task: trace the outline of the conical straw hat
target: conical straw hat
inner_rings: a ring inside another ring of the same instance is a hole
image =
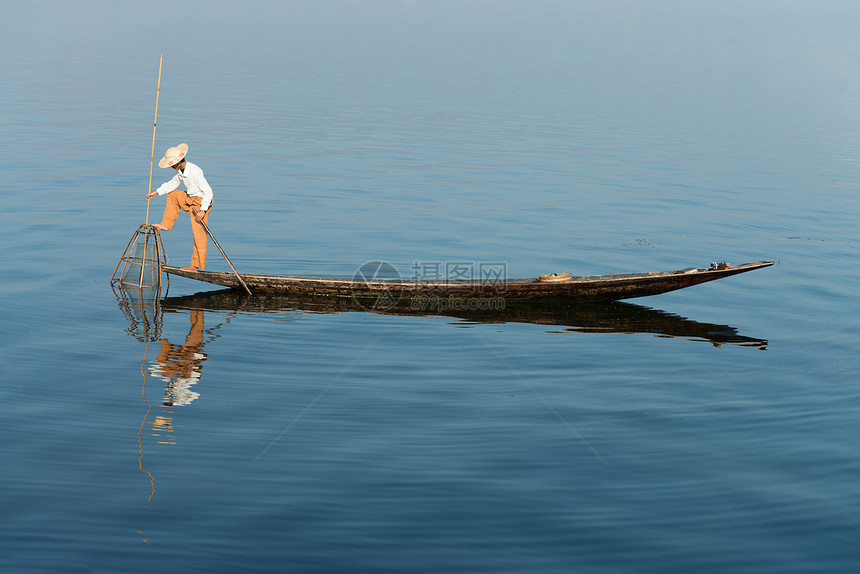
[[[165,153],[164,157],[160,159],[158,164],[160,168],[165,168],[170,167],[183,160],[188,150],[188,144],[182,143],[175,147],[168,148]]]

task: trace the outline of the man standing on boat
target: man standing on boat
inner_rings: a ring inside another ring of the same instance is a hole
[[[169,194],[166,203],[162,222],[151,226],[166,232],[172,228],[181,211],[188,213],[191,219],[193,239],[193,253],[190,265],[182,270],[191,271],[204,270],[206,262],[207,242],[207,234],[201,222],[208,225],[208,218],[213,202],[213,192],[200,167],[186,160],[188,145],[183,143],[178,146],[169,148],[158,164],[160,168],[172,167],[176,172],[175,176],[155,190],[151,190],[146,196],[148,201],[157,195]],[[180,184],[185,184],[186,191],[177,189]],[[196,217],[193,213],[193,208],[197,210]]]

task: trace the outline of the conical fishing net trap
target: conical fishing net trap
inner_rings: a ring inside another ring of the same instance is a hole
[[[165,250],[158,230],[147,224],[143,224],[136,230],[123,253],[111,279],[111,283],[117,283],[120,288],[152,288],[160,290],[161,286],[162,268],[167,261]]]

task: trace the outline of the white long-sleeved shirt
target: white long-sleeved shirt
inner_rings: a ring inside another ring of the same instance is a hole
[[[205,178],[202,170],[199,166],[187,161],[183,171],[176,170],[176,175],[170,180],[164,183],[156,190],[159,195],[163,195],[171,192],[178,188],[180,184],[184,183],[186,188],[186,193],[191,197],[201,197],[201,202],[200,211],[206,212],[211,205],[213,198],[213,193],[212,189]]]

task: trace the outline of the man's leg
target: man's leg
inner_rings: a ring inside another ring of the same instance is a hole
[[[193,215],[191,215],[191,221],[193,237],[193,251],[191,265],[201,271],[205,269],[207,250],[207,242],[208,238],[205,230],[202,225],[197,222]],[[211,209],[204,214],[203,222],[208,225],[208,220]],[[198,205],[194,208],[199,210],[199,198]]]
[[[171,230],[182,208],[182,204],[187,200],[188,196],[184,191],[177,189],[167,195],[162,223],[153,224],[153,227],[163,231]]]

